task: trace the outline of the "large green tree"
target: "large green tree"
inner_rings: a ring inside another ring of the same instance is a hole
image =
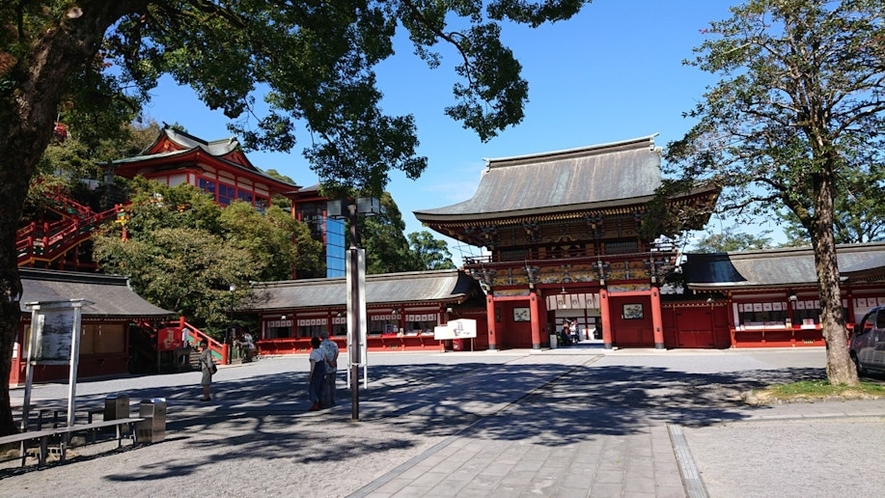
[[[331,187],[364,189],[379,195],[388,181],[388,170],[402,170],[412,180],[420,175],[428,162],[416,153],[418,142],[412,116],[387,116],[382,110],[373,67],[394,54],[392,41],[398,28],[405,29],[417,55],[434,68],[443,62],[435,47],[440,42],[454,49],[459,80],[453,88],[454,100],[444,111],[486,140],[506,127],[521,122],[529,88],[514,54],[500,41],[503,20],[534,26],[569,18],[591,0],[491,0],[474,2],[407,0],[324,1],[208,0],[11,0],[0,2],[0,200],[0,352],[0,376],[8,375],[20,316],[21,285],[16,265],[15,234],[30,179],[53,133],[53,124],[61,110],[69,124],[93,123],[88,129],[103,135],[140,109],[160,76],[168,73],[179,83],[193,87],[200,99],[213,109],[220,109],[232,120],[232,129],[250,147],[265,147],[283,151],[293,148],[299,125],[311,133],[310,145],[304,151],[323,183]],[[0,383],[0,434],[15,432],[6,382]],[[256,115],[256,122],[238,119]],[[256,104],[257,95],[263,95],[264,103]]]
[[[321,267],[322,244],[312,239],[308,227],[274,205],[261,214],[247,203],[235,202],[222,209],[204,192],[188,184],[171,187],[137,177],[132,183],[132,204],[128,207],[125,228],[115,221],[94,238],[94,257],[104,272],[130,275],[133,289],[154,304],[186,316],[195,325],[219,329],[227,321],[230,308],[253,299],[249,282],[290,279],[295,268],[313,270]]]
[[[411,249],[404,233],[405,223],[402,218],[401,212],[389,192],[385,192],[379,197],[381,212],[375,216],[363,217],[358,218],[360,244],[366,249],[366,274],[378,274],[411,271],[417,271],[423,269]]]
[[[452,269],[456,268],[447,244],[444,240],[437,239],[428,231],[411,232],[407,236],[411,250],[423,270],[435,270]]]
[[[885,240],[885,167],[885,163],[870,164],[868,170],[860,171],[847,171],[840,177],[839,192],[834,203],[834,237],[837,244],[865,243]],[[785,222],[784,229],[789,245],[810,245],[808,232],[791,212],[784,212],[783,217]]]
[[[732,229],[728,228],[716,233],[712,232],[708,232],[699,240],[695,244],[694,251],[701,253],[718,253],[765,249],[771,247],[772,243],[772,239],[767,235],[772,232],[769,230],[764,231],[757,235],[744,233],[737,233]]]
[[[684,138],[668,145],[667,158],[671,171],[685,179],[714,181],[723,187],[720,208],[732,213],[776,216],[776,210],[788,210],[807,232],[813,248],[820,298],[823,335],[827,341],[827,374],[831,383],[854,385],[859,381],[848,353],[834,235],[834,205],[846,192],[845,178],[870,175],[870,165],[881,163],[885,122],[885,4],[880,0],[752,0],[731,9],[732,18],[709,25],[709,38],[696,49],[696,58],[687,63],[721,77],[689,115],[697,121]]]

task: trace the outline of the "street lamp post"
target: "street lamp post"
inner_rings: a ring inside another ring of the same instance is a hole
[[[229,338],[224,346],[227,350],[227,358],[231,358],[235,350],[233,346],[235,339],[234,313],[235,301],[235,292],[237,288],[236,284],[232,283],[229,286],[230,295],[229,320],[226,337]]]
[[[348,295],[347,303],[348,313],[348,347],[350,366],[350,383],[352,398],[352,420],[359,420],[359,367],[363,362],[362,347],[365,343],[365,325],[367,321],[365,295],[365,251],[358,248],[359,242],[357,224],[358,216],[372,216],[380,213],[380,200],[371,196],[329,201],[327,211],[328,217],[349,220],[349,245],[347,263],[347,273]]]

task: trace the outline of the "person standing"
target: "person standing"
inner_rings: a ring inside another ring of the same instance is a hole
[[[310,365],[308,392],[311,403],[310,411],[316,411],[322,409],[322,401],[323,389],[326,379],[326,369],[325,354],[321,347],[321,339],[315,336],[311,338],[311,345],[312,349],[309,357]]]
[[[339,348],[336,342],[331,340],[327,331],[324,331],[319,335],[322,340],[321,347],[325,354],[326,368],[326,378],[322,398],[322,406],[327,407],[336,405],[336,385],[337,363],[339,355]]]
[[[217,367],[212,357],[211,351],[208,346],[208,340],[204,339],[200,341],[200,349],[199,362],[201,366],[202,380],[201,378],[202,394],[201,401],[211,401],[210,390],[213,375],[217,372]]]

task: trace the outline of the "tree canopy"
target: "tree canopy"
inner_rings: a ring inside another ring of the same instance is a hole
[[[376,216],[358,218],[358,232],[367,256],[366,274],[375,274],[455,268],[445,241],[435,238],[428,232],[404,234],[405,226],[400,210],[389,193],[385,192],[380,198],[381,212]]]
[[[878,180],[875,169],[881,163],[885,139],[885,5],[880,0],[752,0],[731,9],[732,18],[713,23],[704,32],[710,36],[686,63],[721,77],[687,115],[697,121],[684,138],[667,145],[668,172],[685,179],[711,181],[723,187],[720,209],[740,218],[749,215],[775,216],[778,210],[787,210],[808,234],[815,254],[823,333],[827,343],[827,373],[831,383],[857,384],[857,374],[849,358],[834,240],[835,204],[858,179]]]
[[[744,233],[738,233],[731,229],[726,229],[718,233],[707,232],[704,237],[695,243],[694,251],[702,253],[719,253],[765,249],[771,247],[772,243],[772,239],[767,235],[772,232],[769,230],[764,231],[757,235]]]
[[[127,209],[125,228],[118,223],[109,224],[104,232],[94,237],[94,257],[104,272],[130,275],[133,289],[152,303],[185,316],[196,325],[220,329],[228,319],[231,307],[251,300],[250,282],[289,279],[296,268],[313,270],[321,267],[322,244],[312,239],[308,227],[273,205],[262,214],[244,202],[234,202],[222,210],[207,194],[186,183],[173,188],[137,177],[133,184],[132,204]]]
[[[421,269],[428,270],[435,270],[452,269],[456,268],[447,244],[444,240],[437,239],[428,231],[411,232],[407,236],[411,250],[420,263]]]
[[[834,202],[834,236],[836,244],[864,243],[885,241],[885,175],[885,164],[871,164],[868,171],[846,171],[839,184],[837,197]],[[783,213],[784,231],[788,240],[788,245],[810,245],[809,233],[789,210]]]
[[[199,0],[0,1],[0,157],[0,272],[0,314],[0,375],[8,375],[20,317],[21,284],[16,267],[15,237],[29,183],[59,118],[72,127],[89,121],[92,135],[79,138],[89,144],[118,132],[120,123],[135,119],[161,76],[168,73],[178,83],[190,86],[210,108],[222,110],[247,147],[289,151],[296,145],[296,136],[311,136],[303,151],[325,187],[334,190],[362,190],[378,196],[387,183],[389,170],[401,170],[407,178],[419,178],[428,161],[417,154],[418,139],[413,117],[384,114],[373,68],[394,54],[393,39],[398,29],[405,30],[416,54],[434,69],[444,62],[437,44],[452,48],[457,61],[453,68],[459,79],[453,88],[453,100],[443,111],[485,140],[521,121],[529,90],[516,57],[501,41],[501,26],[508,21],[533,26],[570,18],[591,0],[489,0],[482,2],[429,2],[410,0],[351,2],[345,0],[280,2],[237,0],[218,2]],[[0,434],[15,432],[6,384],[0,387]]]

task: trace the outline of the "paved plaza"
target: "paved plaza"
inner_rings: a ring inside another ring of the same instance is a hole
[[[139,401],[163,397],[167,403],[167,433],[163,442],[114,449],[114,442],[75,448],[68,463],[18,469],[13,461],[0,467],[0,496],[152,497],[156,496],[439,497],[773,497],[882,496],[885,492],[885,473],[856,471],[879,468],[885,441],[885,400],[831,401],[754,407],[741,401],[742,392],[771,383],[824,376],[825,353],[822,348],[706,351],[603,350],[593,344],[552,350],[483,352],[369,353],[368,386],[360,385],[359,421],[352,421],[351,395],[341,373],[336,408],[310,413],[306,389],[308,356],[269,357],[250,364],[223,367],[215,379],[212,403],[199,402],[199,372],[80,382],[77,386],[77,409],[101,406],[109,395],[128,394],[136,414]],[[31,403],[41,408],[66,407],[67,384],[47,384],[35,386]],[[12,406],[21,406],[23,389],[12,391]]]

